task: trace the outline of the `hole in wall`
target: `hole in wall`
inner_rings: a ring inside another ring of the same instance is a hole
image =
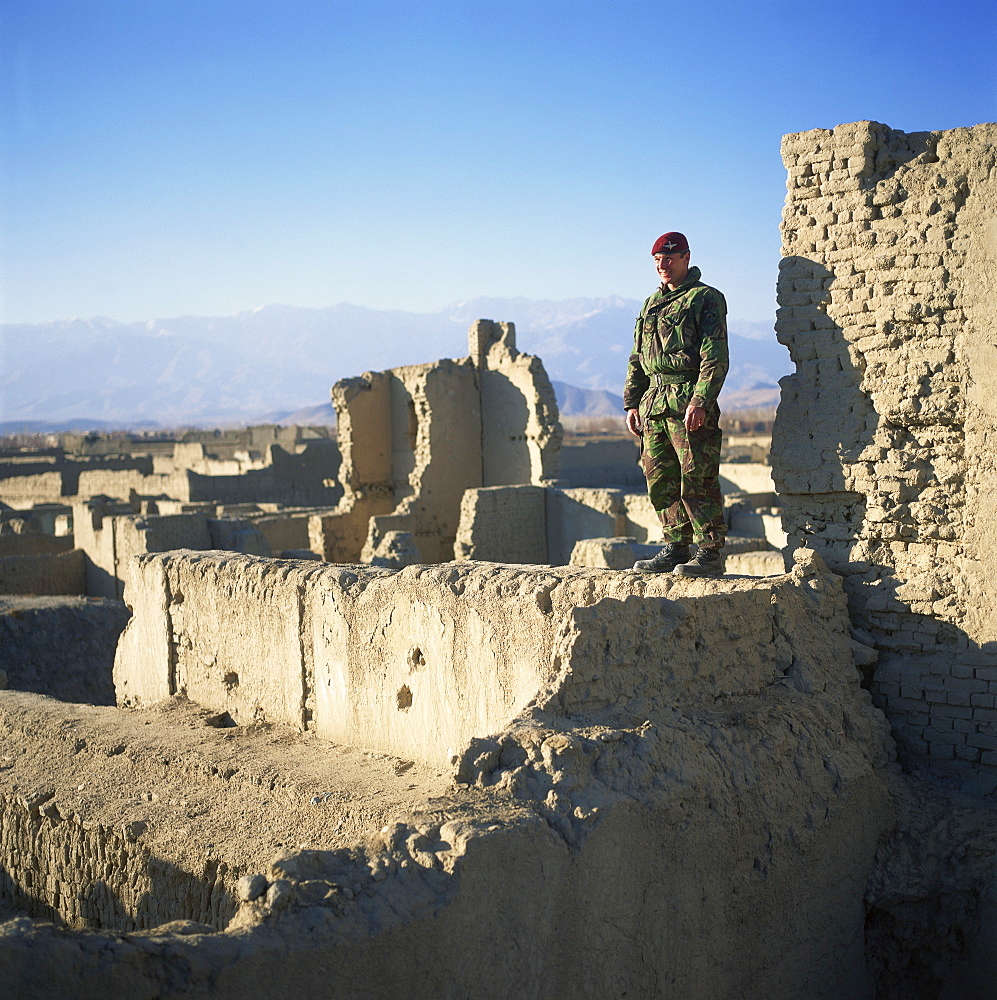
[[[397,693],[396,698],[397,708],[402,711],[406,711],[411,707],[413,699],[410,688],[406,685],[402,685]]]
[[[204,718],[204,724],[209,727],[214,728],[236,728],[238,724],[228,711],[209,715]]]
[[[410,671],[414,671],[426,665],[426,659],[420,647],[413,647],[409,652],[407,659]]]

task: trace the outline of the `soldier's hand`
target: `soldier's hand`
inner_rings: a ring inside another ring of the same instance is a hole
[[[684,420],[685,427],[689,432],[693,432],[701,428],[705,421],[706,413],[705,408],[689,404],[685,413]]]
[[[634,408],[626,410],[626,425],[629,432],[634,436],[640,436],[641,432],[641,423],[638,409]]]

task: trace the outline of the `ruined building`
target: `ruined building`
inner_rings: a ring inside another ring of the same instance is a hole
[[[680,997],[684,1000],[991,1000],[997,975],[997,808],[994,801],[995,664],[989,560],[994,304],[983,294],[994,271],[996,126],[910,136],[867,122],[786,137],[788,181],[778,329],[798,368],[786,381],[774,439],[774,476],[785,506],[787,573],[701,580],[584,567],[484,562],[471,525],[510,518],[549,553],[553,505],[572,492],[549,484],[552,433],[511,389],[532,363],[514,353],[507,328],[478,326],[482,345],[440,382],[430,369],[403,369],[337,385],[344,421],[345,498],[334,513],[311,518],[310,527],[334,562],[274,559],[234,552],[152,551],[128,561],[129,621],[113,656],[114,705],[55,702],[54,654],[39,637],[57,612],[63,647],[85,634],[86,608],[1,598],[0,637],[15,667],[0,698],[0,899],[18,913],[0,927],[0,981],[20,998],[331,998]],[[482,462],[449,489],[446,451],[474,453],[488,426],[490,371],[512,372],[502,390],[514,404],[493,453],[518,455],[520,483],[501,486]],[[624,525],[627,513],[613,497],[578,505]]]
[[[331,510],[343,494],[336,477],[340,462],[338,447],[325,428],[284,428],[269,425],[224,432],[187,432],[180,438],[62,436],[62,445],[34,452],[0,451],[0,593],[71,594],[122,598],[125,565],[136,554],[180,548],[220,548],[266,555],[296,554],[308,548],[308,520],[314,513]]]
[[[232,550],[254,554],[392,566],[470,559],[623,568],[645,554],[644,544],[658,536],[659,526],[646,494],[632,439],[589,441],[564,447],[554,393],[540,359],[517,351],[513,324],[478,319],[468,331],[469,355],[340,380],[332,389],[343,453],[323,428],[256,427],[227,432],[187,432],[181,440],[65,437],[65,448],[0,454],[0,592],[122,597],[126,568],[134,556],[179,548]],[[721,466],[723,492],[729,497],[731,571],[756,575],[781,572],[785,535],[770,509],[775,495],[768,465],[740,462]]]
[[[436,562],[452,560],[463,494],[468,489],[509,484],[538,484],[556,475],[561,432],[553,389],[539,359],[516,350],[514,324],[479,320],[469,330],[470,357],[399,368],[340,381],[332,388],[343,460],[341,476],[345,494],[336,512],[313,518],[310,526],[311,550],[336,563],[383,559],[396,566],[414,562]]]
[[[779,288],[778,338],[788,346],[798,371],[784,380],[773,445],[774,478],[782,497],[790,546],[806,544],[842,575],[853,623],[880,655],[871,682],[875,702],[886,712],[903,755],[964,777],[971,774],[982,792],[997,789],[997,581],[997,460],[997,346],[994,290],[997,285],[997,125],[907,135],[877,123],[864,122],[785,137],[783,152],[789,176]]]
[[[518,563],[581,564],[616,568],[633,565],[637,547],[660,537],[659,523],[648,499],[633,443],[625,441],[569,448],[569,476],[562,476],[562,432],[553,390],[540,359],[516,350],[514,325],[481,319],[468,330],[469,356],[371,373],[338,382],[331,391],[338,418],[344,497],[335,511],[313,514],[309,523],[310,550],[329,562],[361,562],[391,567],[469,559]],[[739,512],[732,515],[732,528],[747,527],[752,537],[732,537],[732,571],[763,573],[782,570],[775,550],[786,542],[781,528]],[[763,504],[774,491],[767,466],[757,463],[722,466],[724,492]]]
[[[167,499],[183,505],[267,502],[287,506],[330,506],[340,499],[335,478],[339,460],[335,442],[323,434],[267,425],[219,435],[190,432],[178,441],[153,441],[115,437],[92,442],[77,435],[66,435],[66,444],[76,450],[70,455],[61,447],[27,455],[0,454],[0,503],[19,510],[40,504],[71,506],[101,496],[136,502]]]

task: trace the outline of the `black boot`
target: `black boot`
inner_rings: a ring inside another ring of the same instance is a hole
[[[723,575],[725,570],[725,560],[722,549],[713,547],[709,548],[700,547],[692,560],[676,565],[674,571],[676,575],[699,577],[718,577]]]
[[[655,573],[670,573],[680,564],[684,563],[689,559],[690,551],[689,545],[684,543],[669,543],[651,559],[639,560],[635,562],[633,569],[640,572]]]

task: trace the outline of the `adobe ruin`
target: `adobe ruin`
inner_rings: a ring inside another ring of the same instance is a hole
[[[463,525],[517,522],[550,555],[552,503],[575,499],[532,464],[528,483],[467,483],[445,523],[412,506],[412,466],[355,451],[339,521],[320,530],[389,565],[343,565],[216,552],[149,552],[131,561],[126,597],[134,611],[115,653],[115,706],[66,705],[20,690],[0,694],[2,895],[34,914],[0,925],[0,966],[21,996],[240,997],[464,996],[757,998],[990,998],[996,975],[997,835],[994,800],[994,672],[988,567],[991,301],[981,294],[994,271],[995,126],[909,136],[868,121],[786,137],[787,194],[778,329],[798,368],[784,381],[772,470],[785,507],[787,573],[692,581],[573,566],[492,564]],[[347,407],[389,398],[390,441],[414,433],[405,415],[434,389],[428,374],[385,374],[341,389]],[[580,498],[581,516],[626,528],[629,510],[610,490]],[[28,598],[2,598],[10,615],[48,615]],[[448,561],[443,541],[464,546],[478,561]],[[433,545],[445,559],[396,568]]]
[[[783,153],[789,175],[779,287],[778,337],[788,346],[798,371],[784,380],[773,440],[773,474],[781,496],[790,544],[813,547],[843,579],[853,623],[880,657],[870,683],[875,702],[887,713],[903,756],[973,782],[982,792],[997,789],[997,639],[993,613],[997,595],[995,472],[992,443],[997,432],[994,290],[997,277],[997,124],[909,135],[869,121],[785,137]]]
[[[516,350],[514,324],[479,320],[469,329],[469,357],[405,367],[338,381],[332,391],[342,455],[343,500],[334,512],[312,518],[309,527],[312,550],[329,562],[378,561],[389,566],[452,560],[462,495],[465,490],[483,486],[539,483],[556,475],[562,434],[553,389],[539,359]],[[401,558],[399,545],[410,547]]]

